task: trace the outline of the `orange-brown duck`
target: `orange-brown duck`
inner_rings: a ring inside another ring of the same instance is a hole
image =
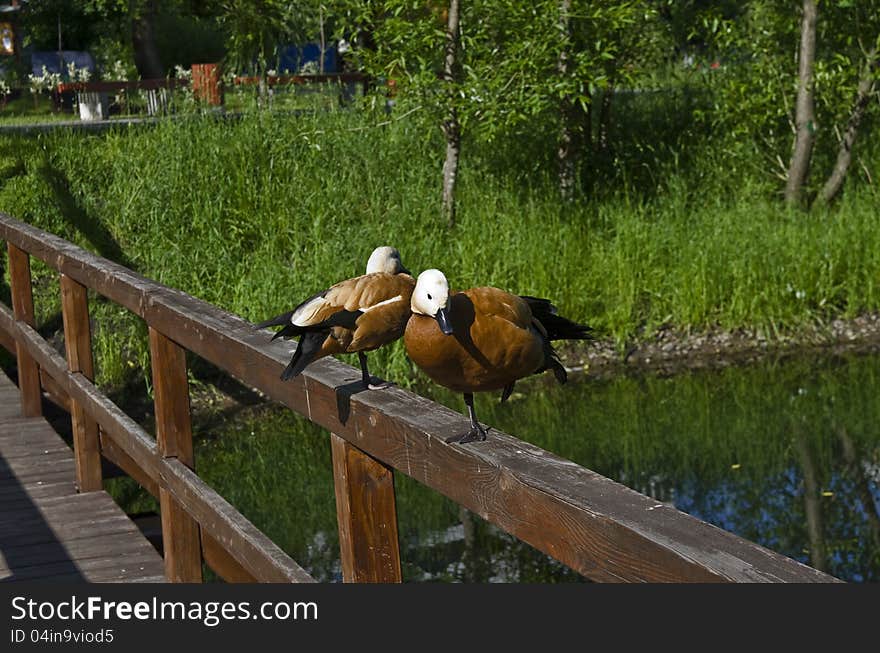
[[[447,278],[438,270],[426,270],[420,274],[411,297],[412,314],[406,328],[404,339],[407,355],[435,382],[463,394],[471,422],[471,431],[447,440],[463,442],[485,440],[487,432],[476,419],[473,401],[473,392],[502,390],[502,402],[509,397],[517,380],[550,369],[561,384],[567,380],[567,374],[551,344],[552,339],[589,339],[590,328],[558,315],[549,300],[526,296],[518,296],[493,287],[482,287],[450,293]]]
[[[297,347],[280,378],[287,380],[298,375],[312,362],[332,354],[358,353],[364,386],[373,389],[384,387],[388,384],[373,384],[368,371],[366,353],[402,337],[410,312],[410,298],[415,285],[415,280],[401,262],[400,255],[396,248],[386,246],[375,249],[368,260],[366,274],[340,282],[310,297],[290,311],[260,323],[255,327],[283,326],[271,339],[300,337]]]

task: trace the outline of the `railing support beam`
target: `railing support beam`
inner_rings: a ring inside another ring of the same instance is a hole
[[[174,458],[193,470],[194,464],[188,383],[185,350],[150,326],[149,332],[154,390],[157,444],[160,455],[166,458]],[[188,582],[193,583],[202,581],[202,562],[199,525],[184,509],[167,489],[160,487],[160,504],[166,577],[171,582]]]
[[[94,369],[91,342],[87,291],[85,287],[63,273],[60,280],[66,356],[69,371],[81,373],[90,380],[94,381]],[[76,466],[76,481],[79,492],[99,491],[103,488],[102,478],[99,430],[97,422],[87,414],[80,403],[72,400],[70,406]]]
[[[10,283],[14,315],[16,319],[34,327],[35,323],[30,264],[29,254],[8,242]],[[19,387],[21,394],[21,405],[22,415],[26,417],[42,416],[42,396],[38,365],[21,344],[16,342],[16,353]]]
[[[401,569],[398,538],[396,506],[392,468],[375,459],[335,434],[331,434],[331,443],[343,578],[344,582],[401,583]]]

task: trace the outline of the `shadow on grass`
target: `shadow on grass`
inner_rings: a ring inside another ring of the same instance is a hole
[[[59,209],[64,219],[90,242],[98,254],[130,269],[134,269],[133,263],[125,253],[110,231],[95,216],[90,216],[80,204],[70,190],[70,184],[65,174],[45,161],[37,170],[41,178],[48,184],[54,195]]]

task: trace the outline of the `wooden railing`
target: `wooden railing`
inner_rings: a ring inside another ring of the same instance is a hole
[[[42,391],[71,407],[80,492],[101,488],[99,454],[114,462],[160,499],[167,579],[174,581],[200,581],[202,559],[227,580],[309,581],[309,575],[200,479],[192,468],[192,447],[185,354],[187,349],[330,431],[343,579],[350,582],[394,582],[402,580],[393,478],[396,471],[410,476],[591,579],[599,581],[830,582],[836,579],[687,515],[558,456],[495,429],[487,441],[466,446],[444,442],[467,425],[465,416],[401,389],[361,392],[360,371],[329,358],[314,364],[296,379],[284,383],[279,377],[289,357],[289,345],[269,338],[247,321],[179,291],[161,285],[61,239],[0,213],[0,239],[7,240],[13,309],[0,305],[0,344],[16,349],[23,412],[39,415]],[[93,386],[86,288],[138,314],[149,326],[157,431],[155,440]],[[28,255],[40,259],[61,274],[67,362],[35,332]]]
[[[89,81],[61,82],[53,90],[59,94],[71,92],[85,93],[94,92],[102,92],[106,93],[122,91],[135,91],[142,90],[151,91],[163,89],[170,90],[187,87],[190,83],[187,79],[167,78],[150,79],[125,81],[103,81],[99,80]]]

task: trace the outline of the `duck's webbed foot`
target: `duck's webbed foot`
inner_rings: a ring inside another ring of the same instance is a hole
[[[466,433],[450,437],[446,439],[446,443],[460,443],[462,444],[477,441],[486,441],[489,429],[477,424],[472,426],[470,430]]]
[[[453,443],[457,442],[462,444],[475,441],[484,441],[486,440],[489,429],[481,426],[476,418],[473,402],[473,393],[464,393],[464,400],[468,409],[471,424],[471,429],[466,433],[445,439],[447,443]]]
[[[392,387],[394,383],[384,381],[376,377],[371,376],[368,370],[367,363],[367,356],[362,352],[358,352],[358,355],[362,373],[362,381],[365,388],[371,390],[375,390],[384,389]]]
[[[386,389],[394,386],[395,384],[393,382],[383,381],[377,377],[373,377],[365,384],[367,389],[371,390],[375,390]]]

